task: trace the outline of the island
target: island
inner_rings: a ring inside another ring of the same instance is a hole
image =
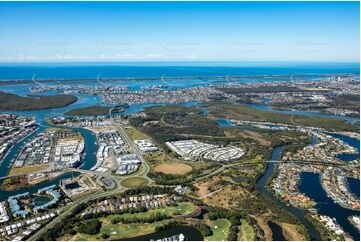
[[[93,105],[95,106],[91,106],[82,108],[73,109],[65,113],[65,115],[74,116],[89,116],[93,115],[94,116],[105,115],[109,114],[110,109],[112,113],[119,113],[124,111],[127,107],[127,105],[111,106],[103,106]]]
[[[76,102],[77,101],[77,97],[73,95],[60,95],[38,96],[29,96],[25,97],[15,94],[0,91],[0,110],[9,111],[24,111],[39,110],[59,108],[65,107]]]

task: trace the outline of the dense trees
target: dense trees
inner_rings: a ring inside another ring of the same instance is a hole
[[[200,231],[203,237],[208,237],[213,235],[213,233],[211,229],[208,225],[201,223],[197,224],[196,223],[195,228],[199,231]]]
[[[59,108],[64,107],[73,103],[77,101],[77,97],[72,95],[62,95],[40,96],[33,96],[25,97],[14,94],[4,92],[0,91],[0,110],[17,111],[39,110],[46,109]]]
[[[45,231],[39,238],[39,240],[52,241],[56,240],[61,234],[68,233],[70,234],[73,233],[74,225],[79,219],[76,215],[83,210],[88,206],[89,206],[89,202],[87,203],[83,203],[75,207],[71,212],[71,213],[66,216],[51,228]]]
[[[211,136],[225,136],[222,129],[215,120],[211,120],[200,114],[200,110],[194,108],[180,107],[173,107],[172,109],[168,109],[165,107],[154,107],[146,110],[147,117],[137,117],[130,120],[131,125],[141,130],[154,138],[159,144],[163,144],[168,141],[172,141],[182,139],[185,137],[180,134],[191,134]],[[157,121],[157,123],[153,123],[150,125],[143,125],[150,121]]]
[[[101,224],[101,222],[96,219],[92,219],[90,220],[86,220],[82,222],[81,223],[77,230],[79,233],[83,233],[91,235],[94,235],[100,232]]]
[[[172,216],[171,216],[157,212],[158,213],[152,214],[148,217],[144,216],[145,217],[133,217],[129,218],[123,217],[117,217],[112,219],[111,222],[112,224],[116,224],[120,222],[123,223],[152,223],[172,218]]]

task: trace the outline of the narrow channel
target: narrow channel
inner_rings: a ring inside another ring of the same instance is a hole
[[[286,241],[286,238],[284,237],[282,227],[277,224],[271,221],[268,221],[268,225],[270,228],[272,232],[272,237],[273,241]]]
[[[257,182],[257,186],[259,190],[260,190],[262,194],[271,199],[282,208],[286,210],[296,216],[305,227],[309,233],[312,240],[320,240],[320,236],[316,230],[305,218],[307,211],[290,206],[288,206],[283,202],[279,200],[266,188],[266,184],[267,180],[271,177],[275,169],[276,165],[275,163],[268,163],[266,172],[265,173]],[[276,146],[273,150],[272,152],[271,159],[275,161],[280,159],[284,146]]]

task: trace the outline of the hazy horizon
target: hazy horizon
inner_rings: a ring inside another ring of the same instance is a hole
[[[0,62],[153,62],[332,62],[340,63],[359,62],[360,43],[359,2],[0,2],[0,28],[2,35],[0,42]]]

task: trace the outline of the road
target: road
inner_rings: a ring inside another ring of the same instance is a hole
[[[150,185],[154,182],[147,176],[150,170],[148,163],[144,159],[142,153],[126,133],[124,129],[121,125],[117,125],[112,116],[111,115],[112,109],[110,109],[109,113],[112,125],[117,129],[119,133],[132,150],[139,158],[142,163],[143,168],[144,168],[142,172],[133,176],[131,175],[121,178],[114,176],[110,173],[100,172],[87,170],[67,168],[67,170],[75,171],[88,174],[95,174],[101,177],[106,177],[111,179],[115,182],[116,188],[111,191],[106,191],[94,194],[91,194],[76,201],[68,205],[61,209],[62,213],[53,220],[48,223],[42,228],[38,231],[32,236],[27,239],[33,241],[39,239],[40,235],[51,228],[72,212],[73,209],[78,205],[89,201],[119,193],[123,192],[129,188],[127,188],[122,186],[121,183],[122,180],[132,177],[142,177],[148,180],[148,185]],[[99,182],[99,179],[96,180]]]
[[[142,172],[132,177],[141,177],[146,179],[147,181],[148,179],[148,185],[150,185],[153,181],[147,176],[148,172],[149,174],[150,168],[147,162],[144,160],[142,152],[139,149],[135,144],[129,137],[125,131],[122,125],[117,124],[114,120],[113,115],[112,117],[111,113],[113,109],[112,107],[109,111],[109,114],[112,125],[116,128],[123,139],[128,145],[135,154],[137,155],[141,162],[143,167],[144,168]],[[127,178],[129,178],[129,176],[127,176],[127,177],[120,180],[121,181]]]
[[[84,203],[100,198],[110,196],[114,194],[116,194],[126,190],[114,189],[116,190],[95,194],[91,194],[86,197],[85,197],[70,204],[63,208],[63,212],[39,230],[33,235],[26,240],[30,241],[34,241],[39,240],[39,237],[46,231],[50,229],[63,219],[72,212],[75,207],[82,203]]]

